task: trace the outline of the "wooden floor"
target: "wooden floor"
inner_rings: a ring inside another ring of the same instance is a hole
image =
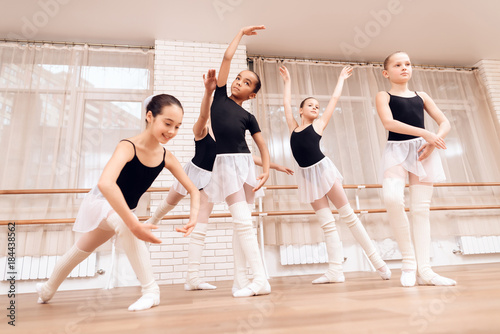
[[[35,294],[16,295],[16,327],[7,326],[5,315],[0,325],[0,333],[29,333],[46,334],[73,333],[140,334],[163,333],[372,333],[380,334],[435,333],[500,333],[500,263],[435,268],[437,272],[457,280],[459,284],[455,287],[419,286],[405,289],[399,285],[400,271],[393,271],[393,280],[383,281],[374,273],[346,273],[346,284],[311,285],[312,276],[274,278],[270,281],[273,291],[271,295],[240,299],[232,298],[230,290],[232,281],[218,282],[218,289],[213,291],[184,291],[181,285],[161,286],[162,304],[150,310],[139,312],[128,312],[127,308],[139,295],[139,288],[118,288],[110,290],[59,291],[51,302],[45,305],[37,304]]]

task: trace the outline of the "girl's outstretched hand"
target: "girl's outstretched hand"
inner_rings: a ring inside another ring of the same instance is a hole
[[[294,173],[295,172],[291,169],[284,166],[283,166],[280,165],[276,166],[275,170],[285,173],[289,175],[293,175]]]
[[[242,28],[242,33],[245,35],[257,35],[256,29],[257,30],[261,30],[265,29],[265,26],[263,25],[259,25],[261,26],[249,26]]]
[[[251,190],[254,192],[258,191],[265,183],[269,177],[269,173],[262,173],[258,178],[257,176],[257,180],[259,180],[259,181],[258,185],[254,188]]]
[[[184,237],[188,236],[193,230],[196,224],[196,222],[189,221],[187,224],[180,228],[176,228],[176,231],[182,233],[184,233]]]
[[[286,82],[290,81],[290,77],[288,69],[284,66],[281,66],[279,69],[281,77],[282,77],[285,82]]]
[[[344,80],[348,78],[352,75],[353,69],[351,66],[347,66],[342,69],[339,78],[345,79]]]
[[[138,224],[134,226],[134,228],[130,231],[139,239],[148,242],[158,244],[162,241],[152,234],[151,229],[158,229],[158,226],[150,224]]]
[[[217,81],[216,74],[216,70],[214,69],[209,69],[206,76],[203,74],[204,83],[205,87],[208,91],[213,91],[216,89]]]

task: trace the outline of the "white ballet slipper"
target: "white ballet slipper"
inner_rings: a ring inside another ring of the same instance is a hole
[[[233,297],[248,297],[260,295],[266,295],[271,293],[271,287],[268,281],[266,281],[265,285],[257,292],[255,292],[251,289],[249,287],[245,287],[241,289],[234,291],[235,287],[233,287]]]
[[[419,285],[423,285],[442,286],[454,286],[458,283],[455,280],[438,275],[436,275],[429,281],[424,280],[421,276],[417,276],[417,281]]]
[[[377,272],[383,280],[389,280],[391,277],[392,273],[390,269],[389,269],[386,264],[385,266],[381,268],[384,269],[385,267],[385,271],[380,270],[382,269],[377,269]]]
[[[405,287],[411,287],[415,286],[416,282],[416,271],[410,270],[408,271],[402,271],[401,277],[400,280],[402,286]]]
[[[202,282],[196,286],[192,285],[189,283],[185,283],[184,286],[185,291],[205,290],[215,290],[217,287],[213,285],[206,282]]]
[[[337,283],[341,283],[345,282],[345,277],[343,273],[339,273],[341,274],[335,276],[335,277],[330,278],[325,275],[323,275],[320,277],[312,281],[312,284],[320,284]]]
[[[146,310],[158,305],[159,305],[160,301],[160,295],[156,293],[146,293],[144,295],[131,305],[129,306],[128,310],[131,311],[137,311]]]

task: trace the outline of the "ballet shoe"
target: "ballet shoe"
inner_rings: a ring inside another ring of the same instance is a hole
[[[131,305],[129,306],[128,310],[131,311],[139,311],[149,309],[160,304],[160,295],[156,293],[146,293],[144,295]]]
[[[392,274],[390,269],[386,266],[388,265],[385,265],[381,268],[385,268],[385,271],[383,271],[380,269],[375,270],[377,271],[377,272],[383,280],[388,280],[390,279]]]
[[[416,271],[414,270],[404,271],[403,269],[400,279],[401,285],[404,287],[411,287],[415,286],[416,282]]]
[[[241,289],[239,289],[235,291],[234,285],[232,289],[233,293],[233,297],[248,297],[260,295],[266,295],[271,293],[271,287],[268,281],[266,281],[265,285],[257,292],[255,292],[251,289],[249,287],[245,287]]]
[[[202,282],[196,286],[192,285],[189,283],[185,283],[184,286],[184,290],[186,291],[205,290],[215,290],[217,287],[213,285],[206,282]]]
[[[326,275],[322,275],[322,276],[312,281],[312,284],[320,284],[337,283],[341,283],[345,282],[345,277],[343,273],[340,273],[340,275],[338,275],[332,279],[328,278]]]
[[[44,296],[43,289],[45,283],[37,283],[36,286],[36,290],[38,294],[38,298],[37,303],[42,304],[46,304],[52,297],[51,295],[50,297]]]
[[[455,280],[441,276],[436,274],[433,278],[429,281],[424,280],[421,276],[417,276],[417,281],[419,285],[443,286],[454,286],[457,284]]]

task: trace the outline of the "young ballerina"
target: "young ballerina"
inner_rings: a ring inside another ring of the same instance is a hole
[[[346,223],[352,233],[364,250],[380,276],[384,279],[390,279],[391,272],[377,252],[361,222],[352,209],[342,186],[342,176],[332,161],[321,152],[319,143],[323,133],[333,113],[342,91],[344,81],[352,75],[352,67],[344,67],[341,72],[338,81],[331,98],[322,116],[319,118],[319,102],[311,96],[300,103],[301,124],[299,125],[293,116],[291,104],[291,79],[287,68],[283,65],[280,69],[280,73],[284,81],[284,107],[286,120],[290,133],[290,143],[293,155],[299,166],[298,179],[299,192],[301,201],[310,203],[316,214],[324,231],[329,265],[328,271],[322,276],[312,281],[313,284],[332,283],[340,283],[345,281],[342,266],[343,256],[341,243],[333,215],[329,206],[328,198],[338,210],[341,221]]]
[[[438,154],[435,148],[446,149],[444,139],[450,130],[450,123],[442,112],[425,92],[416,92],[408,90],[408,83],[412,75],[411,61],[405,52],[395,52],[387,57],[384,62],[383,76],[390,80],[391,86],[389,92],[381,91],[376,96],[376,105],[378,114],[385,128],[389,133],[388,140],[382,160],[383,184],[383,193],[388,216],[394,235],[402,254],[403,261],[401,283],[405,287],[414,286],[417,280],[419,284],[434,285],[455,285],[456,281],[438,275],[430,268],[430,227],[429,214],[434,182],[445,181],[444,171]],[[405,212],[404,192],[407,175],[409,175],[410,191],[410,211],[412,222],[414,248],[411,241],[409,221]],[[438,133],[434,134],[424,128],[424,109],[439,125]]]
[[[235,280],[233,288],[233,297],[246,297],[263,294],[269,294],[271,289],[266,276],[256,236],[253,232],[253,227],[250,208],[247,203],[253,203],[255,193],[267,180],[269,176],[269,153],[257,122],[254,116],[242,108],[242,102],[254,98],[260,87],[260,80],[254,72],[247,70],[240,72],[231,86],[231,96],[227,96],[226,85],[231,62],[241,38],[245,35],[257,35],[257,30],[266,28],[262,26],[249,26],[241,29],[225,51],[219,72],[216,89],[211,107],[211,123],[216,142],[216,157],[213,168],[211,180],[206,187],[205,191],[212,202],[227,202],[234,223],[233,240],[237,238],[239,242],[233,242],[235,269]],[[245,133],[248,128],[259,150],[262,161],[263,174],[256,178],[252,156],[245,140]],[[247,260],[253,272],[253,282],[249,281],[244,272]]]
[[[140,223],[134,211],[140,198],[151,185],[163,168],[167,168],[191,194],[190,218],[188,224],[176,230],[188,236],[196,224],[199,207],[200,196],[198,190],[186,175],[177,159],[162,146],[176,135],[183,119],[183,110],[181,104],[175,97],[165,94],[153,96],[147,106],[146,119],[147,127],[140,135],[121,141],[104,169],[97,185],[86,196],[81,206],[72,230],[84,233],[71,249],[57,262],[48,282],[36,284],[40,303],[46,303],[51,299],[62,282],[76,266],[86,258],[99,246],[116,234],[121,241],[126,254],[142,288],[142,297],[129,307],[129,311],[146,310],[160,303],[159,287],[154,279],[149,253],[145,242],[162,243],[150,230],[158,228],[153,225]]]
[[[188,270],[186,282],[184,285],[185,290],[189,291],[194,290],[210,290],[215,289],[217,287],[200,279],[199,270],[203,250],[205,246],[205,240],[208,227],[209,217],[212,211],[214,203],[210,202],[204,189],[210,180],[214,162],[216,155],[216,144],[212,132],[209,120],[211,96],[215,89],[217,82],[215,70],[209,70],[206,77],[204,77],[205,92],[201,104],[199,117],[193,127],[194,138],[195,142],[195,155],[190,162],[185,165],[184,169],[186,173],[200,191],[201,198],[197,224],[191,234],[188,252]],[[179,181],[175,181],[170,190],[166,198],[158,207],[152,216],[146,223],[154,224],[158,224],[164,216],[176,206],[180,200],[187,195],[187,191]],[[283,166],[271,163],[269,167],[292,175],[293,171]],[[253,156],[254,163],[260,166],[262,165],[260,158]],[[235,240],[232,242],[239,242]]]

